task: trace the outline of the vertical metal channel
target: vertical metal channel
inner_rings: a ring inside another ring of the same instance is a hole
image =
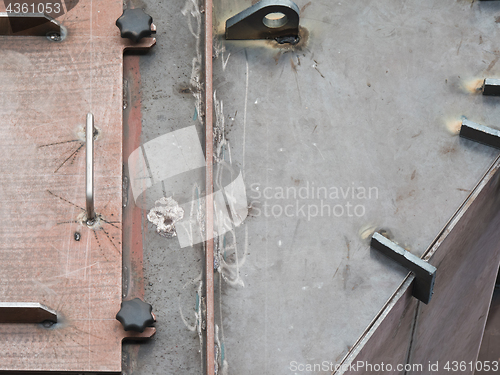
[[[213,186],[213,80],[213,66],[212,62],[213,40],[213,4],[212,0],[205,0],[205,100],[206,166],[206,237],[206,346],[206,371],[207,375],[214,375],[215,369],[214,336],[215,334],[214,321],[214,245],[213,237],[214,227]]]

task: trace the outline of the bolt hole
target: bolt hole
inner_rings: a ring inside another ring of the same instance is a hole
[[[288,18],[287,17],[284,13],[278,12],[274,12],[266,15],[263,19],[263,21],[264,25],[270,28],[278,28],[282,27],[288,22]]]
[[[79,232],[75,232],[74,235],[74,240],[76,241],[80,241],[81,237],[81,234]]]

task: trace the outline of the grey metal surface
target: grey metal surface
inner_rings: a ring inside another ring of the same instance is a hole
[[[199,302],[197,292],[202,285],[200,284],[204,261],[204,253],[202,247],[181,249],[176,239],[169,240],[159,235],[153,225],[144,217],[146,229],[143,233],[144,252],[145,300],[153,305],[157,321],[155,325],[158,331],[153,338],[140,346],[138,362],[133,374],[172,374],[176,373],[189,375],[202,374],[202,348],[197,330],[196,309]],[[146,55],[141,57],[141,70],[142,86],[141,90],[143,119],[142,143],[146,143],[160,136],[196,124],[200,141],[204,140],[204,130],[200,123],[201,110],[197,107],[198,97],[201,93],[196,86],[196,81],[202,82],[197,68],[201,68],[201,56],[202,40],[200,40],[202,14],[197,1],[187,0],[175,0],[167,2],[154,1],[132,1],[136,7],[140,7],[153,16],[153,21],[157,28],[157,45]],[[200,170],[197,181],[204,181],[204,175]],[[176,162],[167,159],[167,163]]]
[[[495,101],[466,91],[467,80],[482,79],[495,56],[497,30],[492,6],[451,1],[400,2],[396,1],[370,2],[363,1],[326,3],[297,1],[301,11],[301,24],[310,34],[306,43],[291,50],[266,42],[221,42],[215,69],[217,100],[223,104],[224,131],[232,147],[232,159],[243,171],[252,209],[245,227],[236,231],[240,260],[240,275],[245,287],[221,282],[219,326],[223,327],[226,359],[230,373],[293,373],[292,364],[338,363],[347,352],[402,281],[406,272],[371,251],[361,234],[367,227],[388,229],[417,256],[421,255],[482,175],[498,152],[460,139],[446,130],[446,122],[464,115],[496,122],[499,109]],[[312,195],[313,187],[356,189],[361,194],[337,199],[322,199]],[[221,27],[226,18],[241,2],[220,0],[215,9]],[[307,216],[307,208],[321,211],[322,203],[332,206],[343,205],[344,215]],[[303,189],[304,200],[286,196],[286,189]],[[366,210],[359,218],[354,212],[355,205],[363,205]],[[289,205],[295,205],[288,216],[281,212]],[[306,215],[297,210],[298,206],[306,205]],[[491,77],[497,72],[493,64],[489,69]],[[377,188],[369,200],[369,188]],[[353,204],[349,214],[347,203]]]
[[[419,257],[478,181],[499,151],[457,137],[461,114],[482,123],[497,124],[500,113],[497,98],[477,96],[476,83],[499,74],[497,48],[499,37],[495,18],[500,11],[500,3],[443,0],[405,1],[296,2],[301,9],[302,43],[292,49],[265,41],[223,41],[225,21],[252,3],[248,1],[222,0],[215,2],[217,41],[214,82],[219,135],[230,143],[232,164],[243,171],[251,211],[243,226],[234,231],[237,244],[221,250],[235,267],[225,270],[216,282],[218,290],[218,337],[229,374],[259,373],[263,374],[292,373],[290,365],[340,361],[407,275],[403,268],[369,250],[368,236],[378,227],[390,230]],[[202,249],[179,249],[174,241],[167,241],[150,228],[144,235],[145,248],[146,298],[158,312],[157,336],[142,348],[137,373],[160,374],[176,371],[186,374],[200,374],[200,347],[193,319],[203,255]],[[197,47],[197,11],[190,7],[193,1],[175,1],[167,5],[150,0],[146,8],[158,26],[158,44],[154,51],[142,59],[143,142],[197,122],[197,88],[192,86],[193,63],[200,57]],[[312,186],[339,193],[337,199],[312,197]],[[320,215],[322,205],[343,206],[343,215]],[[289,197],[302,188],[304,199]],[[288,197],[281,195],[280,188],[291,193]],[[175,39],[166,30],[176,30]]]

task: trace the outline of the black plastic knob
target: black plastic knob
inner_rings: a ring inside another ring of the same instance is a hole
[[[116,22],[116,24],[120,30],[122,38],[127,38],[135,42],[139,42],[142,38],[151,36],[152,34],[151,26],[153,21],[152,17],[144,12],[142,9],[138,8],[136,9],[128,9],[124,10],[123,14]]]
[[[144,302],[138,298],[131,300],[122,302],[120,311],[116,314],[116,319],[122,323],[125,331],[134,331],[142,333],[148,327],[152,326],[155,321],[155,319],[152,313],[152,306],[149,304]]]

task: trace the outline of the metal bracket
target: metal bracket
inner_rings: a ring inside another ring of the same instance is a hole
[[[490,146],[500,149],[500,131],[486,126],[475,123],[464,118],[460,130],[460,136]]]
[[[66,36],[66,29],[53,18],[43,13],[8,13],[2,12],[0,15],[0,35],[11,36],[43,36],[55,41],[61,41]]]
[[[409,270],[415,275],[415,279],[412,293],[414,297],[426,304],[430,302],[433,292],[434,283],[437,270],[435,267],[396,244],[384,236],[377,232],[375,232],[372,237],[371,242],[371,247],[381,252],[385,255]]]
[[[299,33],[299,8],[295,3],[289,0],[263,0],[227,20],[226,23],[226,39],[242,40],[249,39],[271,39],[290,36],[298,37]]]
[[[39,303],[29,303],[7,302],[0,302],[0,323],[42,323],[48,321],[55,323],[57,323],[57,313],[53,310]]]

